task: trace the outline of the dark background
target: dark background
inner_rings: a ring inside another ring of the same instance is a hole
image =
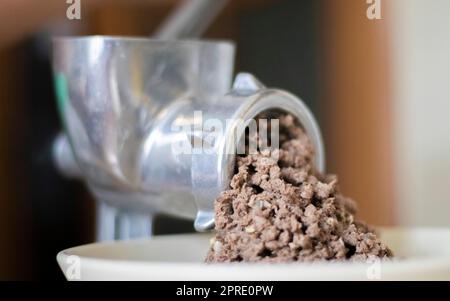
[[[328,170],[339,174],[345,192],[360,200],[361,216],[370,223],[389,224],[394,223],[389,159],[382,150],[389,146],[390,137],[385,128],[371,123],[366,116],[388,116],[389,90],[386,74],[385,50],[386,40],[384,23],[370,24],[365,17],[366,1],[344,1],[339,5],[325,1],[303,0],[257,1],[234,1],[224,10],[204,36],[208,38],[231,39],[237,42],[237,55],[236,71],[247,71],[253,73],[266,85],[290,91],[302,98],[314,112],[322,128],[328,155]],[[68,180],[59,175],[52,164],[51,143],[61,127],[56,111],[50,62],[51,49],[50,42],[54,34],[82,34],[149,35],[178,1],[109,1],[84,9],[82,21],[66,21],[64,7],[51,4],[46,8],[43,0],[41,8],[46,22],[13,38],[3,35],[0,51],[0,279],[63,279],[55,260],[56,253],[65,248],[94,241],[95,215],[95,203],[81,182]],[[160,217],[155,226],[157,233],[192,231],[191,222],[174,223]],[[364,163],[375,172],[368,175],[360,175],[357,166]],[[354,80],[363,75],[375,80],[372,86]],[[18,24],[35,22],[33,18],[18,14]],[[356,130],[347,121],[350,115],[360,125]],[[361,96],[366,100],[356,109],[353,105]],[[369,158],[379,158],[378,164],[367,163]],[[362,54],[374,60],[368,63]],[[357,148],[358,152],[348,151]]]

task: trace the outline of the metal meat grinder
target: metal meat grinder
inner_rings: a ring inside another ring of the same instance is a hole
[[[151,235],[153,215],[162,213],[195,220],[195,229],[202,232],[214,227],[213,203],[220,192],[227,188],[234,169],[234,154],[229,152],[230,145],[236,125],[224,121],[238,118],[247,122],[263,112],[272,111],[288,112],[295,116],[310,136],[316,149],[316,163],[318,170],[324,171],[324,150],[319,128],[313,116],[300,99],[286,91],[266,88],[250,74],[240,72],[232,82],[234,59],[234,44],[223,42],[93,36],[74,38],[59,38],[54,41],[53,65],[58,104],[65,130],[55,143],[54,154],[59,169],[66,174],[83,178],[98,202],[98,240],[124,239]],[[195,112],[202,112],[202,118],[222,120],[227,125],[212,147],[213,152],[189,154],[174,152],[173,143],[201,139],[206,134],[201,131],[185,132],[172,130],[176,128],[196,127],[203,121],[196,117]]]

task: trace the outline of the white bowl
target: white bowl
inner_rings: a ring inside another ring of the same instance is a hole
[[[151,239],[92,244],[71,248],[60,252],[57,256],[57,261],[68,280],[450,280],[450,229],[424,228],[405,229],[401,228],[380,229],[382,240],[391,247],[397,257],[395,261],[381,262],[377,261],[364,263],[341,262],[337,263],[325,262],[277,264],[250,264],[246,263],[220,264],[205,264],[203,261],[207,251],[212,234],[197,234],[157,236]]]

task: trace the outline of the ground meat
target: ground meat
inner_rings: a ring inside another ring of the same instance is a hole
[[[339,190],[337,177],[333,175],[324,175],[317,172],[314,167],[314,150],[311,141],[291,115],[282,115],[280,119],[280,148],[274,157],[274,151],[262,150],[256,154],[240,156],[236,158],[236,172],[231,181],[229,190],[223,192],[215,202],[215,226],[216,234],[211,242],[211,246],[206,258],[206,262],[275,262],[333,260],[347,260],[360,261],[372,257],[387,258],[392,257],[392,253],[377,237],[374,231],[362,222],[355,220],[356,206],[354,201],[342,195]]]

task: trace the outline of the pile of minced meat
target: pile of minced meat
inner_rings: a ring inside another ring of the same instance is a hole
[[[314,166],[314,148],[309,138],[290,114],[279,116],[280,146],[277,155],[266,149],[253,154],[236,157],[236,171],[231,181],[229,190],[224,191],[215,202],[215,225],[216,234],[213,240],[205,262],[278,262],[332,260],[344,260],[361,261],[372,257],[385,258],[392,257],[392,253],[379,239],[373,230],[364,223],[355,219],[356,207],[354,201],[342,195],[339,190],[337,176],[318,173]],[[259,137],[246,137],[251,140]]]

